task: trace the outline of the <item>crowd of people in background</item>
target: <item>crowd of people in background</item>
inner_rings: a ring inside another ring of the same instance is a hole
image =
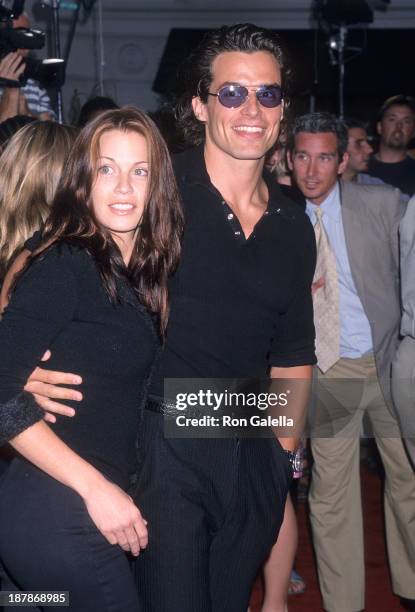
[[[179,124],[167,111],[146,114],[101,96],[86,101],[75,126],[58,125],[47,94],[32,83],[0,90],[0,309],[6,322],[27,332],[34,324],[44,325],[48,343],[57,340],[49,370],[78,373],[77,342],[91,358],[76,327],[69,341],[63,332],[66,320],[105,329],[100,342],[92,342],[101,359],[114,360],[119,395],[127,396],[126,388],[144,398],[161,344],[177,337],[204,295],[182,298],[180,287],[206,271],[192,260],[196,247],[220,220],[228,225],[219,230],[221,254],[234,258],[229,275],[255,274],[236,268],[241,263],[224,243],[230,230],[239,247],[260,229],[263,216],[296,218],[285,239],[308,244],[313,225],[317,249],[298,256],[297,263],[305,268],[297,285],[309,283],[310,292],[281,307],[281,323],[302,330],[308,343],[282,335],[267,368],[281,372],[315,364],[309,344],[311,319],[302,320],[313,302],[316,339],[315,381],[319,388],[309,407],[309,438],[287,450],[295,466],[294,480],[287,479],[287,465],[278,463],[277,473],[289,490],[276,496],[275,524],[264,521],[262,546],[247,572],[220,542],[212,541],[217,566],[246,580],[247,590],[233,589],[206,561],[206,535],[195,521],[191,539],[199,541],[189,564],[196,564],[200,590],[179,591],[185,581],[186,563],[178,574],[151,557],[151,515],[161,534],[173,528],[158,514],[149,489],[143,489],[143,515],[135,514],[124,531],[118,523],[105,531],[99,511],[78,483],[76,488],[64,470],[51,466],[61,452],[80,474],[96,467],[78,465],[79,456],[55,445],[56,458],[42,457],[36,445],[55,443],[44,430],[25,441],[25,426],[37,426],[41,417],[53,425],[74,415],[82,394],[69,390],[75,379],[49,379],[50,384],[67,383],[67,395],[55,395],[35,378],[29,389],[43,408],[26,399],[18,403],[19,427],[11,426],[11,396],[0,391],[0,408],[7,406],[9,435],[0,435],[0,440],[19,440],[12,450],[0,447],[0,470],[6,475],[17,452],[27,458],[13,473],[16,484],[28,479],[47,496],[52,494],[42,470],[57,480],[57,493],[74,513],[82,511],[72,498],[61,493],[67,485],[80,493],[97,528],[121,554],[112,558],[110,569],[118,578],[117,596],[126,610],[140,610],[122,549],[135,555],[147,545],[147,518],[149,522],[149,549],[136,561],[138,580],[145,603],[142,610],[196,612],[243,611],[259,560],[263,570],[265,594],[262,612],[287,612],[287,596],[306,592],[307,586],[295,569],[298,536],[295,514],[298,490],[308,493],[315,554],[324,609],[330,612],[356,612],[365,608],[363,529],[360,486],[359,455],[363,419],[368,416],[385,471],[385,525],[393,592],[415,601],[415,280],[415,98],[399,93],[385,100],[371,125],[357,118],[339,119],[326,111],[291,117],[278,139],[278,127],[284,102],[280,71],[284,62],[265,29],[241,25],[219,30],[209,40],[210,82],[203,71],[188,101],[186,128],[197,148],[187,148],[182,137],[185,112],[179,110]],[[147,404],[147,419],[140,430],[153,464],[144,463],[145,480],[160,477],[171,508],[162,503],[169,520],[180,504],[159,465],[155,450],[178,470],[197,456],[196,446],[182,456],[173,443],[167,451],[160,441],[159,417],[164,409],[157,390]],[[234,200],[237,187],[222,181],[217,152],[240,159],[258,144],[253,131],[268,133],[265,145],[258,150],[256,209],[245,216]],[[18,537],[6,547],[5,529],[13,530],[12,523],[0,530],[0,591],[42,581],[42,574],[58,563],[49,550],[41,571],[29,572],[19,585],[20,566],[10,550],[22,544]],[[210,507],[210,530],[225,531],[225,538],[240,538],[246,553],[255,534],[251,525],[243,539],[223,509]],[[115,481],[114,491],[102,492],[102,504],[113,495],[120,513],[128,514],[133,505],[121,491],[125,484],[116,460],[104,475]],[[257,510],[236,504],[226,489],[237,475],[217,485],[215,504],[232,507],[234,512],[264,512],[259,496],[273,497],[258,484]],[[179,190],[185,201],[184,259],[171,290],[172,332],[168,326],[167,282],[178,266],[183,219],[179,210]],[[0,60],[0,77],[18,79],[24,67],[24,54],[17,51]],[[137,365],[124,379],[111,325],[123,335],[123,359],[133,355]],[[231,128],[247,132],[237,153],[223,135],[232,112],[239,120]],[[207,279],[205,289],[226,305],[226,276],[218,269],[216,284]],[[100,468],[106,463],[100,453],[115,420],[103,408],[108,428],[95,443]],[[90,298],[71,306],[72,294],[89,286],[102,311],[94,310]],[[93,374],[109,393],[112,374],[105,361]],[[99,209],[99,197],[106,198],[118,214],[116,228]],[[141,210],[134,227],[120,225],[131,206]],[[59,300],[47,305],[40,295],[50,283]],[[243,466],[255,465],[257,448],[246,446]],[[192,335],[197,337],[208,318],[195,313]],[[186,203],[191,198],[213,208],[211,217]],[[155,537],[158,554],[172,560],[175,553]],[[220,461],[228,461],[230,451],[217,442],[213,449]],[[212,607],[206,601],[203,573],[210,574]],[[90,586],[85,576],[73,578],[74,593]],[[172,154],[183,148],[173,175],[166,147]],[[34,334],[31,351],[51,349]],[[19,378],[26,379],[32,371],[29,352]],[[135,178],[122,178],[109,197],[111,177],[132,174]],[[223,375],[247,373],[243,360]],[[131,341],[143,342],[146,359],[132,350]],[[9,500],[17,495],[9,475],[5,490]],[[127,323],[139,325],[139,332],[128,341]],[[92,543],[97,556],[107,554],[98,538]],[[272,245],[262,255],[265,262],[279,251]],[[144,306],[133,315],[130,306],[137,298]],[[207,365],[201,358],[200,369],[183,368],[188,377]],[[55,244],[64,239],[63,264]],[[113,313],[104,311],[107,293],[112,301]],[[205,375],[217,376],[221,368],[207,367]],[[65,290],[61,287],[62,273],[71,278]],[[62,436],[71,440],[72,429],[63,427]],[[99,272],[89,265],[87,253],[93,256]],[[194,357],[184,351],[182,362],[189,364]],[[169,364],[161,370],[183,376]],[[279,536],[272,548],[267,545],[279,528]],[[141,181],[146,187],[130,187],[130,180]],[[10,374],[0,364],[0,381]],[[94,384],[89,393],[105,398]],[[299,354],[291,363],[284,350]],[[261,280],[269,290],[271,272]],[[195,350],[203,351],[202,343],[193,338]],[[74,206],[64,214],[65,198]],[[119,433],[130,443],[126,426]],[[183,504],[183,520],[192,521]],[[282,288],[293,281],[281,276]],[[339,381],[351,380],[346,391]],[[227,588],[236,604],[228,603]],[[139,427],[131,416],[129,428]],[[182,533],[177,525],[176,547]],[[316,272],[309,272],[316,256]],[[103,191],[94,191],[99,180]],[[84,517],[87,530],[93,524]]]

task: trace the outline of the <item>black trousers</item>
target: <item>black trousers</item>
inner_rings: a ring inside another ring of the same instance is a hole
[[[148,522],[149,545],[136,562],[136,573],[140,602],[144,612],[246,612],[253,583],[258,572],[276,540],[283,517],[286,499],[292,476],[291,467],[278,441],[269,439],[164,439],[163,416],[144,409],[142,428],[139,438],[140,472],[134,499]]]
[[[96,528],[88,514],[83,500],[71,489],[59,483],[23,460],[15,459],[0,482],[0,557],[8,574],[20,590],[40,590],[69,591],[71,612],[136,612],[140,609],[133,577],[127,557],[119,546],[111,546]],[[45,607],[46,611],[66,609],[59,607]]]

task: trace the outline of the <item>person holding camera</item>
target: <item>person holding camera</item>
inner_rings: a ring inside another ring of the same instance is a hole
[[[46,90],[40,86],[38,82],[29,78],[24,86],[20,86],[16,83],[9,86],[2,84],[0,87],[0,122],[17,115],[27,115],[43,120],[54,119],[55,115],[52,109],[50,99]],[[6,79],[12,82],[18,82],[25,69],[26,65],[24,59],[27,55],[29,51],[28,49],[19,49],[9,53],[2,58],[0,62],[0,84],[2,79]],[[21,14],[18,18],[13,20],[13,28],[30,28],[30,23],[28,18],[25,14]]]

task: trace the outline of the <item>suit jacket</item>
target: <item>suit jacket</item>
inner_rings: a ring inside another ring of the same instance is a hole
[[[393,410],[390,385],[391,365],[398,345],[401,310],[400,303],[399,274],[399,252],[398,231],[399,223],[405,211],[405,205],[400,199],[399,190],[388,186],[360,185],[350,182],[340,182],[343,226],[351,270],[356,289],[371,327],[375,360],[379,379],[386,403]]]

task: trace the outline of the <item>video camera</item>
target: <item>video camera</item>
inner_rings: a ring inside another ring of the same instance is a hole
[[[43,48],[45,44],[45,34],[40,30],[29,28],[13,28],[13,20],[18,18],[22,14],[24,6],[24,0],[15,0],[10,3],[0,0],[0,60],[10,53],[20,49],[24,49],[35,50]],[[51,59],[41,60],[30,56],[23,59],[26,65],[24,71],[19,80],[15,85],[17,87],[24,86],[29,78],[39,81],[42,85],[47,86],[59,87],[63,85],[65,78],[65,62],[61,59]],[[11,4],[11,7],[5,6],[5,4]]]

